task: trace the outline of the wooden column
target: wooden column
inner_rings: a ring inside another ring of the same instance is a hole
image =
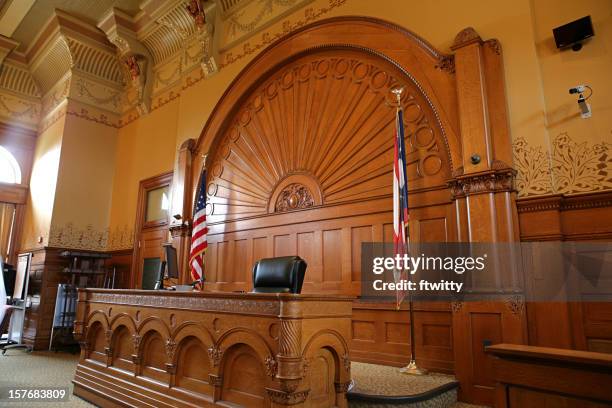
[[[184,284],[193,281],[189,275],[188,256],[190,249],[190,243],[192,220],[192,160],[193,151],[195,144],[195,139],[188,139],[180,147],[172,184],[172,208],[170,225],[169,229],[172,239],[172,244],[176,248],[179,273],[179,284]]]
[[[508,125],[501,46],[497,40],[483,41],[473,28],[467,28],[457,35],[453,46],[455,66],[462,150],[462,165],[457,167],[449,184],[456,209],[459,236],[462,241],[479,242],[515,242],[519,240],[514,181],[516,172],[512,167],[512,151]],[[484,279],[473,288],[476,298],[465,302],[454,302],[453,307],[453,330],[456,376],[462,385],[460,399],[476,403],[493,404],[495,384],[492,380],[492,367],[484,351],[484,345],[502,343],[525,343],[527,339],[525,308],[523,297],[506,288],[504,282],[512,281],[496,275]],[[492,286],[500,294],[486,301],[478,295],[490,294]],[[499,268],[492,268],[493,273],[498,273]],[[501,262],[491,257],[492,262]]]
[[[468,240],[474,242],[493,242],[518,241],[518,221],[515,203],[514,177],[517,172],[511,167],[512,159],[511,141],[509,137],[501,48],[497,40],[482,41],[479,35],[471,28],[467,28],[458,34],[452,47],[455,52],[455,65],[460,122],[463,165],[458,168],[450,185],[457,206],[458,219],[468,221],[459,225],[462,230],[460,236],[467,236]]]

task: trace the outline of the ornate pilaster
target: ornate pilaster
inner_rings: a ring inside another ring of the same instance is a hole
[[[276,377],[284,381],[300,380],[303,376],[303,360],[301,356],[301,344],[302,334],[300,321],[291,319],[284,319],[280,321],[279,344],[279,352],[276,359],[278,362],[278,369]]]

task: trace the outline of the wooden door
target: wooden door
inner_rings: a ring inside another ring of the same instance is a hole
[[[170,192],[172,176],[172,171],[141,181],[140,183],[135,234],[135,245],[132,268],[131,287],[138,289],[152,289],[151,285],[154,281],[160,264],[164,259],[162,244],[168,241],[168,232]]]

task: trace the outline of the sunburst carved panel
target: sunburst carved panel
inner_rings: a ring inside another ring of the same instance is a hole
[[[307,174],[316,181],[323,205],[362,200],[391,194],[393,147],[396,107],[391,89],[400,86],[405,88],[402,99],[406,140],[408,152],[407,165],[408,179],[412,190],[442,185],[450,175],[448,154],[436,116],[425,97],[407,75],[383,58],[360,51],[345,49],[329,49],[301,57],[285,65],[251,92],[240,105],[226,133],[217,138],[208,180],[209,214],[213,222],[268,214],[279,210],[278,197],[269,205],[276,187],[283,180],[295,174]]]

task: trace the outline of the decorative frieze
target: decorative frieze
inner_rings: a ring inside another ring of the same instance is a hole
[[[273,402],[282,405],[295,405],[304,402],[308,396],[310,390],[306,390],[295,392],[288,392],[266,388],[268,395]]]
[[[447,183],[451,190],[452,198],[455,199],[476,194],[507,192],[514,191],[514,178],[516,174],[516,170],[509,168],[493,169],[482,172],[459,176]]]
[[[132,295],[117,293],[108,293],[92,292],[88,300],[91,302],[104,303],[110,303],[141,307],[157,307],[164,306],[179,309],[185,309],[207,311],[221,311],[242,314],[260,314],[278,316],[280,309],[278,302],[263,300],[251,300],[236,298],[227,299],[219,298],[204,298],[196,296],[190,296],[187,294],[183,296],[138,295]]]

